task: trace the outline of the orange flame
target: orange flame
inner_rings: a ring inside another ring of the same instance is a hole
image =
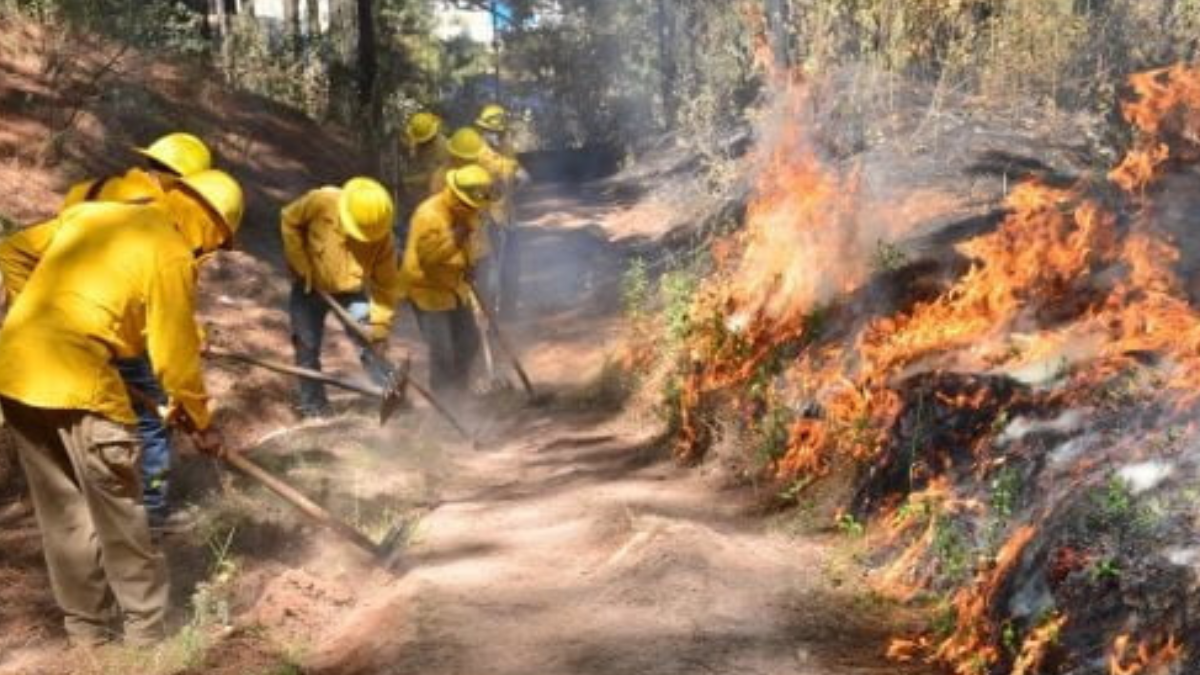
[[[999,587],[1020,560],[1022,554],[1036,532],[1035,528],[1026,526],[1017,530],[999,552],[993,569],[980,575],[973,586],[958,592],[954,601],[957,617],[955,632],[937,646],[933,654],[934,660],[950,667],[956,675],[976,675],[980,662],[990,666],[998,661],[999,656],[998,637],[990,619],[991,613]]]
[[[1013,667],[1011,675],[1035,675],[1041,672],[1042,665],[1049,652],[1058,642],[1059,635],[1069,619],[1064,615],[1052,618],[1036,628],[1026,637]]]
[[[1122,104],[1123,116],[1144,135],[1121,164],[1110,173],[1109,179],[1130,193],[1141,192],[1161,175],[1162,169],[1173,156],[1188,161],[1195,161],[1200,150],[1200,68],[1182,64],[1137,74],[1130,78],[1130,84],[1137,97]]]
[[[1171,670],[1184,656],[1184,649],[1177,641],[1175,635],[1170,635],[1165,642],[1156,648],[1151,646],[1152,642],[1142,641],[1134,648],[1132,644],[1132,637],[1126,633],[1115,639],[1108,658],[1110,675],[1167,675]]]

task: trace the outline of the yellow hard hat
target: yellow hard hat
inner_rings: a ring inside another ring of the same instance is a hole
[[[446,177],[447,183],[454,194],[467,205],[477,209],[487,206],[493,199],[493,180],[490,173],[482,167],[476,164],[471,164],[456,170],[448,171]]]
[[[394,205],[390,194],[381,184],[371,178],[356,177],[351,179],[343,186],[339,202],[339,212],[341,224],[345,232],[354,239],[363,242],[375,242],[383,239],[393,226]]]
[[[471,127],[464,127],[454,133],[447,144],[447,149],[452,156],[458,159],[472,162],[477,160],[486,146],[486,142],[478,131]]]
[[[442,121],[440,117],[430,112],[418,112],[410,117],[406,126],[406,136],[411,145],[423,144],[433,139],[441,129]]]
[[[217,222],[225,227],[227,239],[231,240],[240,228],[245,209],[245,202],[243,192],[238,182],[228,174],[219,170],[210,169],[183,177],[178,182],[200,199],[216,217]]]
[[[181,132],[169,134],[158,139],[145,148],[133,148],[136,152],[151,160],[162,167],[180,176],[186,176],[210,169],[212,165],[212,156],[208,147],[197,137],[191,134]]]
[[[475,125],[488,131],[497,132],[505,132],[508,128],[508,113],[505,108],[497,104],[488,104],[482,108],[476,120]]]

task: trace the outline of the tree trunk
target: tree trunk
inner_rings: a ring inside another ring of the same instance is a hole
[[[215,36],[222,76],[228,72],[229,60],[229,37],[230,29],[229,18],[226,8],[225,0],[211,0],[211,4],[214,10],[215,18]]]
[[[319,0],[306,0],[306,18],[307,34],[309,39],[313,39],[317,37],[321,34],[320,9],[320,4]]]
[[[673,14],[668,10],[668,0],[657,0],[657,10],[656,19],[659,42],[659,64],[661,93],[664,121],[667,129],[674,128],[678,110],[678,102],[676,85],[678,77],[678,67],[675,59]]]
[[[376,31],[373,0],[357,0],[357,21],[358,29],[357,52],[358,90],[360,107],[364,110],[368,110],[372,104],[378,71],[378,61],[376,41]]]
[[[766,30],[774,62],[777,68],[786,69],[790,66],[791,61],[789,43],[787,5],[786,0],[766,0]]]
[[[210,7],[212,8],[210,15],[215,16],[215,31],[218,41],[223,43],[227,35],[227,29],[228,27],[225,0],[210,0]]]
[[[300,0],[283,0],[283,24],[284,44],[292,53],[294,58],[298,61],[303,59],[300,14]]]

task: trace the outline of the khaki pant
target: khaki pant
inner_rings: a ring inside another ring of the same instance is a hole
[[[167,570],[164,557],[151,542],[140,482],[140,443],[133,429],[86,411],[33,408],[9,399],[0,399],[0,406],[16,441],[20,460],[26,474],[40,530],[53,593],[65,616],[66,631],[74,645],[97,646],[113,640],[112,622],[123,611],[125,641],[132,646],[149,646],[165,637],[164,617],[168,598]]]

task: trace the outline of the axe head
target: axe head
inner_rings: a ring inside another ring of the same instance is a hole
[[[380,425],[384,425],[397,411],[405,407],[407,402],[407,388],[411,363],[411,358],[406,358],[401,367],[389,375],[388,382],[383,392],[380,408]]]

